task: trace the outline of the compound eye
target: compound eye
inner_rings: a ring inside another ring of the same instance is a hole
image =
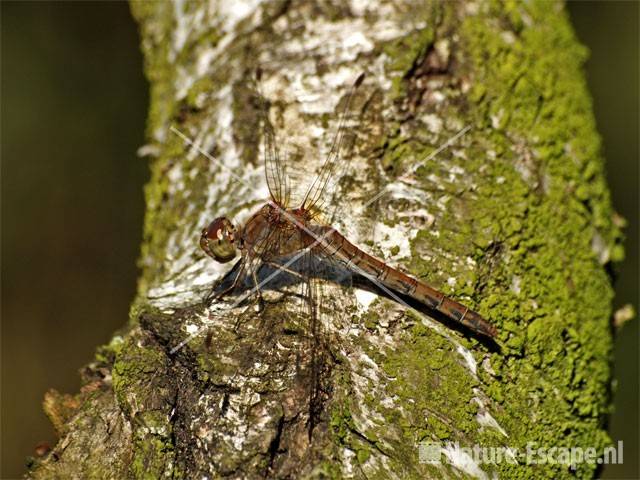
[[[200,245],[206,254],[210,256],[220,263],[225,263],[231,260],[236,256],[237,252],[234,242],[234,234],[235,228],[227,218],[220,217],[216,219],[206,228],[202,232],[200,240]]]

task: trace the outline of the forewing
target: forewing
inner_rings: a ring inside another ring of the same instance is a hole
[[[290,187],[288,177],[286,171],[286,157],[281,155],[275,130],[269,119],[269,103],[264,96],[260,87],[260,78],[261,74],[258,70],[256,78],[254,91],[255,90],[258,102],[258,108],[262,137],[265,172],[266,179],[271,198],[276,203],[284,208],[288,207],[290,195]]]
[[[277,141],[274,129],[265,112],[262,124],[265,173],[269,191],[273,201],[285,209],[289,206],[290,188],[288,177],[286,171],[286,158],[281,156],[278,148]]]
[[[308,210],[315,208],[321,210],[329,203],[337,188],[339,180],[345,167],[341,154],[348,129],[347,125],[354,95],[356,91],[364,79],[364,72],[356,80],[350,89],[344,106],[340,115],[337,130],[332,142],[329,152],[317,176],[311,184],[303,200],[302,206]]]

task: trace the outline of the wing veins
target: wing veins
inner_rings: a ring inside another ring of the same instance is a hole
[[[345,126],[354,94],[364,79],[364,72],[358,76],[358,77],[350,89],[345,105],[340,115],[338,127],[329,152],[326,159],[321,168],[320,172],[313,181],[306,193],[303,201],[302,206],[308,209],[317,205],[328,185],[336,166],[345,135]]]

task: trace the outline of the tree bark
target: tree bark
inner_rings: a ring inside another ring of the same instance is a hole
[[[623,256],[603,172],[603,162],[582,70],[586,52],[576,41],[562,3],[544,2],[405,2],[132,2],[132,13],[138,22],[151,91],[147,144],[141,151],[150,158],[152,177],[146,188],[147,210],[140,264],[142,272],[128,327],[115,335],[83,371],[83,391],[71,397],[49,392],[44,405],[60,435],[58,446],[29,472],[32,478],[301,478],[426,478],[491,477],[554,478],[595,475],[596,463],[534,464],[521,455],[528,448],[593,447],[599,456],[610,442],[604,425],[610,408],[611,314],[612,290],[607,270]],[[251,78],[258,65],[263,72],[261,86],[282,145],[291,144],[291,162],[310,178],[316,173],[330,143],[348,88],[362,71],[367,75],[353,102],[357,122],[350,127],[352,140],[337,226],[352,242],[425,280],[472,307],[499,328],[498,349],[383,297],[367,302],[359,290],[324,284],[322,333],[313,334],[294,298],[273,293],[260,313],[222,301],[207,309],[201,301],[209,286],[225,272],[198,249],[199,232],[214,217],[222,215],[243,219],[267,198],[259,146],[260,131]],[[476,446],[515,448],[514,456],[492,463],[464,449]],[[434,445],[440,462],[426,460]],[[379,191],[385,192],[376,203],[367,203]]]

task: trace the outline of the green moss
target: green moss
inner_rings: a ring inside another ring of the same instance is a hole
[[[215,47],[220,38],[220,33],[213,25],[209,28],[203,28],[200,37],[194,37],[178,51],[173,51],[174,44],[165,37],[175,29],[174,5],[166,2],[131,2],[131,11],[139,25],[141,36],[146,40],[142,44],[145,62],[145,73],[150,83],[150,109],[147,122],[147,137],[151,143],[162,142],[159,156],[151,161],[151,181],[144,187],[147,206],[139,265],[142,270],[138,290],[143,295],[152,279],[166,278],[165,262],[156,260],[165,258],[168,235],[181,223],[187,221],[188,205],[192,203],[194,194],[203,195],[206,190],[206,182],[210,180],[203,175],[190,182],[190,191],[170,192],[167,172],[176,165],[184,169],[183,173],[188,175],[187,169],[198,168],[206,169],[208,161],[201,156],[190,163],[182,161],[186,149],[183,140],[169,130],[168,126],[173,125],[181,131],[188,131],[191,123],[199,124],[208,114],[211,92],[216,91],[216,80],[208,76],[196,80],[189,87],[184,98],[178,99],[176,95],[176,63],[193,69],[198,52],[202,49]],[[199,8],[197,3],[186,3],[182,6],[187,12]],[[199,102],[203,94],[208,102]]]
[[[612,262],[624,258],[621,231],[615,226],[594,119],[581,67],[587,52],[576,40],[561,3],[481,2],[477,14],[466,16],[459,25],[453,25],[455,4],[444,4],[441,24],[431,22],[432,28],[421,37],[413,33],[409,38],[417,44],[399,54],[402,43],[392,44],[389,51],[399,59],[388,67],[399,72],[393,94],[401,95],[415,61],[434,38],[434,31],[459,30],[461,39],[454,47],[457,62],[455,75],[469,80],[469,90],[444,106],[438,115],[473,127],[464,137],[465,159],[442,153],[449,162],[474,175],[474,187],[443,183],[448,190],[463,192],[452,196],[436,221],[437,235],[422,230],[412,242],[411,271],[455,296],[468,295],[472,301],[463,300],[499,327],[503,351],[489,356],[494,376],[479,369],[483,389],[500,408],[490,409],[498,422],[510,434],[509,446],[522,449],[529,440],[548,446],[588,445],[600,450],[609,442],[603,423],[610,408],[609,396],[611,341],[609,321],[613,293],[610,280],[591,245],[595,234],[604,240]],[[385,372],[397,379],[395,394],[419,411],[419,398],[430,398],[422,407],[445,410],[465,433],[465,443],[505,441],[494,429],[479,431],[467,395],[475,383],[464,370],[457,371],[455,357],[439,339],[414,328],[411,343],[385,359]],[[429,154],[430,149],[414,141],[417,132],[389,127],[382,160],[387,169]],[[458,439],[461,435],[436,418],[407,420],[390,411],[387,419],[419,438]],[[533,468],[498,465],[501,475],[513,478],[560,477],[569,473],[563,466],[549,464]],[[420,257],[423,251],[447,252],[434,262]],[[594,465],[577,465],[577,476],[592,476]],[[419,168],[417,175],[427,187],[432,169]],[[455,276],[455,287],[447,287],[446,278]],[[460,260],[470,257],[476,266]],[[450,380],[435,382],[440,375]]]
[[[172,432],[173,427],[169,419],[171,406],[174,394],[169,385],[155,385],[153,379],[166,368],[166,356],[160,348],[153,345],[141,346],[142,341],[135,333],[130,335],[121,347],[112,369],[113,387],[120,409],[132,420],[133,436],[133,460],[131,466],[131,473],[136,478],[158,478],[163,476],[167,464],[172,464],[166,459],[173,454]]]
[[[145,73],[149,81],[151,89],[150,94],[150,109],[147,122],[147,136],[152,137],[153,132],[166,122],[173,104],[173,67],[169,62],[169,50],[172,44],[157,33],[171,31],[173,16],[169,11],[172,7],[170,3],[154,2],[130,2],[131,11],[138,24],[141,31],[141,37],[150,40],[142,43],[145,63]]]
[[[385,388],[398,407],[383,410],[386,424],[365,431],[367,442],[355,434],[354,416],[360,407],[353,398],[335,398],[329,426],[336,444],[354,449],[358,463],[364,464],[381,445],[394,450],[389,462],[397,472],[409,478],[442,473],[435,470],[406,470],[417,461],[417,441],[462,439],[469,444],[493,445],[506,443],[521,450],[530,440],[544,446],[587,445],[601,450],[609,441],[602,422],[609,409],[608,384],[611,341],[608,323],[612,294],[611,283],[590,244],[595,234],[602,238],[613,262],[624,258],[620,232],[612,223],[613,215],[604,176],[600,147],[581,68],[587,52],[578,45],[560,4],[545,2],[479,2],[478,11],[459,22],[459,4],[445,2],[413,14],[414,18],[425,17],[429,26],[381,47],[391,60],[386,67],[392,79],[392,101],[407,96],[412,75],[438,37],[460,32],[451,49],[455,58],[450,84],[441,89],[449,97],[437,114],[453,123],[473,126],[464,138],[465,159],[443,152],[448,162],[471,174],[472,182],[442,182],[450,197],[433,230],[420,232],[412,243],[411,271],[474,307],[499,327],[503,351],[490,353],[471,339],[462,339],[479,360],[486,355],[492,374],[479,365],[477,380],[466,368],[449,342],[418,323],[404,334],[399,349],[389,353],[362,346],[394,381]],[[185,153],[181,139],[168,134],[160,157],[152,164],[152,178],[146,191],[148,205],[142,260],[141,292],[149,279],[163,278],[162,262],[144,260],[165,258],[168,235],[185,217],[187,203],[195,200],[183,191],[168,196],[167,170]],[[147,73],[153,84],[149,133],[166,124],[181,111],[175,102],[166,41],[146,45]],[[113,345],[103,359],[115,358],[114,387],[119,402],[126,411],[133,412],[130,387],[157,369],[162,359],[156,350],[130,355],[127,346]],[[382,166],[389,171],[403,171],[407,162],[427,157],[438,145],[425,145],[417,134],[392,122],[385,127],[388,134],[376,144],[382,149]],[[535,469],[501,463],[496,468],[499,475],[508,478],[567,477],[566,467],[542,464]],[[136,473],[155,472],[155,459],[172,448],[161,433],[149,446],[136,445]],[[476,386],[490,397],[492,414],[509,435],[507,440],[493,428],[480,429],[477,422],[478,405],[471,397]],[[208,381],[225,369],[204,354],[197,356],[199,380]],[[138,427],[164,432],[163,413],[151,411],[138,416]],[[204,79],[190,87],[185,105],[196,108],[199,95],[214,88],[212,79]],[[168,8],[137,2],[131,7],[142,28],[151,28],[151,9]],[[251,123],[241,122],[236,131],[251,146]],[[374,312],[363,321],[370,331],[379,328],[378,316]],[[430,168],[422,167],[415,176],[428,188]],[[577,476],[593,476],[593,465],[578,465]],[[365,408],[379,408],[379,399],[365,395]],[[446,252],[433,261],[421,258],[424,251]],[[204,188],[204,175],[191,186],[192,193]],[[340,476],[335,465],[326,467],[329,476]],[[187,124],[208,112],[191,112]],[[240,96],[234,94],[234,108],[241,112]],[[467,93],[460,93],[459,81],[468,83]],[[455,287],[445,283],[448,276],[456,278]],[[242,159],[249,162],[252,152],[245,151]],[[455,132],[443,132],[442,143]],[[349,381],[343,379],[338,386],[348,388]],[[399,435],[390,439],[390,427]]]
[[[388,56],[390,60],[385,67],[391,76],[392,80],[391,99],[402,98],[406,93],[406,85],[404,74],[408,72],[421,63],[434,40],[434,30],[429,27],[412,31],[405,36],[399,39],[384,45],[383,50]],[[429,17],[429,13],[426,9],[422,11],[416,9],[414,18],[424,16]]]
[[[384,373],[396,379],[390,385],[388,393],[389,397],[399,399],[399,404],[403,405],[405,417],[401,421],[406,424],[405,436],[411,442],[405,447],[415,449],[415,439],[424,436],[423,429],[443,440],[450,438],[453,432],[452,428],[470,432],[475,430],[475,415],[469,415],[470,410],[476,409],[470,405],[473,388],[478,383],[468,372],[461,361],[451,361],[458,356],[453,350],[451,343],[419,322],[412,328],[410,336],[399,349],[387,355],[383,362]],[[445,413],[450,420],[447,424],[443,423],[437,412]]]
[[[98,362],[109,366],[113,364],[117,355],[118,355],[121,350],[124,341],[122,336],[115,334],[108,345],[101,346],[96,350],[95,359]]]
[[[488,4],[482,14],[464,20],[462,30],[469,71],[476,85],[471,98],[475,124],[496,127],[479,129],[486,148],[502,153],[494,162],[479,161],[465,168],[487,168],[487,178],[504,177],[502,185],[491,182],[478,186],[478,197],[468,207],[474,218],[447,218],[443,221],[476,223],[489,242],[481,242],[479,246],[502,245],[500,263],[494,264],[479,299],[479,310],[494,322],[511,326],[501,332],[508,337],[506,355],[525,353],[524,360],[502,362],[498,374],[508,382],[487,391],[506,399],[504,415],[497,417],[516,445],[536,440],[542,445],[590,445],[602,450],[607,441],[603,419],[609,408],[608,388],[611,339],[608,327],[612,289],[608,278],[591,249],[591,239],[596,233],[606,238],[610,249],[619,249],[620,232],[612,225],[612,213],[603,173],[603,163],[581,67],[586,51],[577,44],[566,17],[559,4],[525,3]],[[519,26],[510,36],[486,18],[504,14]],[[488,251],[474,251],[471,245],[454,248],[454,254],[473,254],[481,267]],[[559,477],[567,472],[562,466],[546,465],[535,473]],[[552,425],[567,424],[567,434],[559,439]],[[460,246],[453,236],[445,233],[438,241]],[[578,474],[590,475],[593,465],[578,465]],[[521,280],[519,293],[511,288],[515,276]],[[526,29],[520,20],[526,16],[535,26]],[[533,476],[533,472],[521,468],[518,475]],[[514,422],[519,413],[530,421]]]
[[[329,426],[338,442],[342,444],[346,444],[346,440],[350,431],[353,427],[353,421],[349,409],[344,405],[339,404],[331,411],[330,415]]]
[[[134,453],[133,460],[131,464],[131,473],[134,479],[156,479],[165,476],[165,469],[167,462],[167,457],[173,455],[173,446],[160,437],[146,436],[144,438],[134,439],[134,444],[135,448]],[[178,471],[171,471],[171,478],[182,478]]]

